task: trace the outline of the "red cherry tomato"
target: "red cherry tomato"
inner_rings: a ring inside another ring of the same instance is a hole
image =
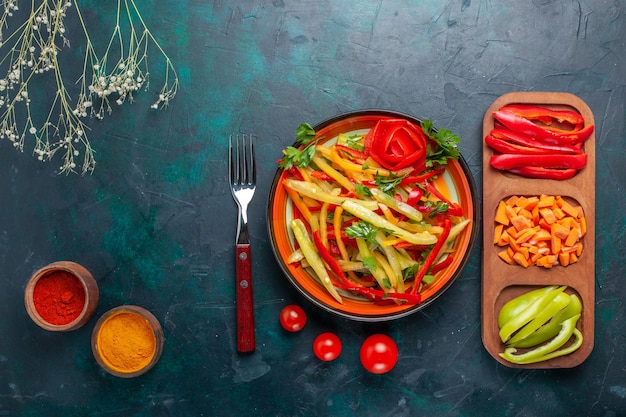
[[[293,332],[297,332],[301,330],[305,326],[307,319],[306,313],[304,311],[300,306],[296,305],[288,305],[281,310],[280,317],[280,322],[283,328],[288,331]]]
[[[317,336],[313,344],[313,349],[315,356],[319,359],[323,361],[331,361],[335,359],[340,355],[342,348],[342,344],[338,336],[333,333],[329,332],[325,332]]]
[[[360,359],[362,364],[367,371],[376,374],[382,374],[391,370],[397,362],[398,356],[398,349],[396,343],[388,336],[381,334],[375,334],[368,337],[362,344],[360,352]]]

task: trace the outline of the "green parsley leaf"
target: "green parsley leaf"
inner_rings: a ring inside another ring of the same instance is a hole
[[[371,271],[375,271],[377,268],[377,264],[375,259],[373,256],[369,256],[364,258],[363,257],[362,261],[364,265],[367,269]]]
[[[309,165],[313,158],[315,154],[315,147],[316,143],[312,143],[308,145],[307,145],[301,152],[298,162],[299,167],[307,166]]]
[[[365,239],[369,243],[376,243],[376,239],[377,229],[371,224],[364,221],[360,221],[354,223],[346,228],[345,231],[347,236],[353,238],[361,238]]]
[[[284,149],[283,154],[284,154],[283,158],[279,161],[279,165],[281,168],[288,169],[292,168],[296,163],[298,159],[300,154],[300,150],[292,146],[288,146],[288,147]]]
[[[284,155],[282,159],[279,163],[279,167],[286,169],[292,168],[294,166],[301,167],[305,167],[309,165],[315,154],[315,143],[313,143],[300,150],[292,146],[289,146],[283,151]]]
[[[362,142],[363,136],[361,135],[356,134],[354,135],[349,136],[346,142],[346,146],[361,152],[364,150],[364,146]]]
[[[368,187],[364,186],[363,184],[357,183],[355,188],[355,192],[357,196],[364,197],[369,197],[372,195],[371,192]]]
[[[403,270],[403,276],[404,280],[408,280],[413,279],[416,274],[419,270],[420,266],[419,264],[413,264]]]
[[[301,123],[296,130],[296,142],[306,146],[301,150],[293,146],[289,146],[283,151],[284,157],[279,162],[279,166],[284,169],[289,169],[295,166],[300,167],[305,167],[310,164],[315,154],[315,146],[318,141],[313,141],[316,135],[315,131],[309,123]]]
[[[296,129],[296,139],[297,143],[306,145],[316,138],[315,137],[316,133],[312,126],[308,123],[301,123]]]
[[[427,201],[424,206],[431,209],[428,214],[428,217],[432,218],[436,216],[437,214],[441,213],[445,213],[448,211],[449,207],[448,203],[447,203],[440,201],[435,202],[429,201]]]
[[[460,143],[460,138],[450,130],[442,128],[435,131],[431,120],[427,119],[421,122],[423,132],[430,137],[437,145],[434,149],[429,146],[427,148],[426,166],[431,167],[436,164],[445,165],[448,159],[458,159],[460,155],[458,148],[458,144]]]
[[[395,187],[399,185],[399,184],[405,176],[400,177],[390,176],[389,177],[378,175],[380,174],[376,173],[375,178],[375,183],[381,190],[387,194],[392,195],[395,193]]]

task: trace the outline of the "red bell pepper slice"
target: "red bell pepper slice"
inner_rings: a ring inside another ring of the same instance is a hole
[[[354,284],[347,280],[337,260],[333,257],[329,251],[323,244],[318,230],[313,233],[313,240],[316,247],[321,257],[328,266],[334,273],[337,277],[341,279],[341,282],[345,284],[354,285]]]
[[[318,170],[314,170],[310,172],[311,177],[323,181],[327,181],[331,182],[335,180],[325,172],[323,171]]]
[[[308,207],[309,211],[313,213],[313,212],[317,212],[321,211],[322,206],[321,205],[318,205],[314,206]],[[329,204],[328,207],[328,211],[333,211],[336,207],[337,206],[333,204]]]
[[[344,286],[343,289],[350,291],[352,291],[365,296],[369,298],[374,301],[379,301],[395,300],[399,301],[403,303],[418,304],[421,302],[421,295],[419,294],[406,293],[390,292],[386,292],[367,287],[356,287]]]
[[[408,242],[404,241],[400,241],[400,242],[393,244],[394,248],[399,249],[406,249],[410,248],[413,251],[420,252],[429,249],[429,246],[423,245],[418,245]]]
[[[436,259],[441,249],[446,242],[450,233],[452,225],[450,219],[446,218],[443,225],[443,230],[437,241],[432,249],[429,253],[420,269],[415,276],[413,287],[411,290],[411,294],[415,294],[418,290],[424,277]]]
[[[427,138],[423,130],[407,120],[403,119],[381,119],[376,124],[367,134],[364,141],[365,154],[371,157],[385,168],[394,171],[402,169],[410,166],[422,166],[426,158],[427,146]]]
[[[363,160],[367,159],[367,155],[363,152],[357,150],[344,145],[336,144],[335,143],[335,148],[343,153],[348,154],[352,159]]]
[[[453,260],[453,259],[452,255],[448,255],[445,259],[438,263],[433,266],[431,270],[431,274],[434,275],[447,267],[452,264]]]
[[[448,199],[433,185],[429,182],[427,182],[422,184],[426,190],[432,194],[437,198],[448,205],[447,214],[454,216],[463,216],[463,208],[459,205],[452,202]]]
[[[400,181],[399,185],[408,185],[417,183],[421,183],[433,177],[441,174],[445,172],[445,168],[440,168],[438,169],[434,169],[423,173],[417,176],[408,176],[404,178]]]
[[[336,256],[341,256],[341,253],[337,244],[336,240],[329,240],[328,242],[329,246],[328,251],[329,249],[330,254]]]
[[[572,178],[578,171],[577,169],[569,168],[565,169],[553,168],[549,168],[530,166],[520,166],[511,169],[508,171],[515,174],[530,178],[545,179],[562,180],[566,180]]]
[[[295,167],[292,167],[285,170],[285,171],[288,177],[293,178],[300,181],[304,180],[299,170]]]
[[[415,207],[417,204],[421,199],[424,193],[422,189],[421,188],[417,186],[410,190],[406,203],[412,207]]]
[[[318,230],[312,234],[314,243],[320,255],[324,261],[333,272],[341,281],[335,285],[340,288],[358,293],[367,297],[374,301],[391,300],[398,300],[402,302],[419,303],[421,300],[421,296],[412,294],[392,292],[387,293],[381,290],[373,289],[351,281],[347,279],[338,262],[331,254],[327,248],[323,244]]]
[[[510,111],[529,120],[537,120],[549,126],[555,120],[559,123],[567,123],[573,126],[577,130],[581,129],[584,124],[584,119],[580,113],[569,110],[556,110],[538,106],[519,104],[512,104],[501,107],[500,110]]]
[[[510,129],[516,132],[525,134],[536,140],[551,144],[564,145],[574,145],[585,142],[591,135],[595,127],[590,124],[578,130],[573,130],[570,132],[557,132],[550,130],[544,128],[527,119],[507,110],[499,110],[493,113],[494,118]]]
[[[547,150],[536,147],[531,147],[520,145],[497,138],[491,135],[487,135],[485,138],[485,142],[489,147],[498,152],[505,153],[523,154],[536,155],[549,154],[553,154],[554,152],[550,150]]]
[[[525,135],[517,133],[505,128],[496,128],[491,131],[489,136],[491,136],[493,142],[497,142],[501,141],[506,142],[507,145],[518,146],[522,149],[527,148],[533,148],[547,152],[546,153],[580,154],[584,152],[577,146],[547,144],[533,139]],[[490,146],[499,151],[505,153],[525,153],[523,152],[506,152],[495,147],[501,145],[501,149],[505,149],[501,143],[499,143],[495,146]],[[541,154],[538,150],[535,154]]]
[[[581,169],[586,165],[587,159],[587,154],[571,155],[554,154],[548,155],[536,155],[514,154],[497,154],[490,157],[490,165],[494,168],[501,170],[508,170],[522,166],[530,166],[546,168],[562,168]]]
[[[455,203],[447,203],[449,204],[448,209],[446,212],[448,215],[455,216],[463,216],[463,210],[461,206]]]
[[[351,246],[356,248],[357,246],[355,239],[348,236],[347,235],[343,229],[340,231],[340,235],[338,237],[335,233],[334,227],[330,226],[331,227],[327,227],[327,235],[329,240],[333,240],[335,241],[340,240],[347,246]]]
[[[418,211],[419,211],[424,214],[427,214],[431,212],[432,211],[432,207],[430,207],[424,204],[421,204],[416,207]]]

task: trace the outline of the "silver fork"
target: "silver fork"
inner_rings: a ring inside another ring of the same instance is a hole
[[[254,195],[256,184],[256,173],[254,149],[251,135],[243,134],[240,141],[240,135],[230,136],[229,145],[229,179],[232,195],[238,207],[238,218],[236,248],[236,300],[237,322],[237,348],[239,352],[250,352],[255,350],[255,339],[251,263],[251,256],[248,226],[247,208]],[[233,148],[233,138],[235,143]]]

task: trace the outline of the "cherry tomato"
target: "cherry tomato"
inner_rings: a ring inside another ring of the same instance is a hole
[[[313,349],[315,356],[319,359],[323,361],[331,361],[335,359],[340,355],[342,348],[342,344],[338,336],[333,333],[329,332],[325,332],[317,336],[313,344]]]
[[[368,337],[362,344],[360,352],[360,359],[362,364],[367,371],[376,374],[382,374],[391,370],[397,362],[398,356],[398,349],[396,343],[389,336],[382,334],[375,334]]]
[[[281,311],[280,316],[280,322],[283,328],[288,331],[293,332],[297,332],[301,330],[305,326],[307,319],[307,315],[301,307],[297,305],[289,305],[284,307]]]

